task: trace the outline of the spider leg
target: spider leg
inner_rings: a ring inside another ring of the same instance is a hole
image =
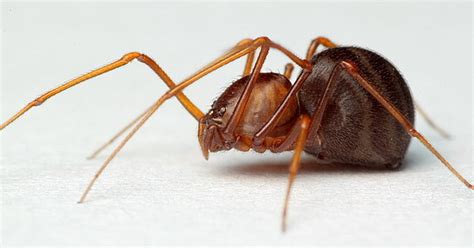
[[[123,57],[116,61],[72,80],[52,90],[45,93],[29,103],[22,109],[5,122],[0,125],[0,130],[2,130],[11,123],[33,107],[39,106],[51,97],[59,93],[85,81],[123,66],[136,59],[144,63],[150,67],[169,87],[173,87],[175,85],[168,75],[163,71],[159,65],[146,55],[136,52],[132,52],[123,56]],[[203,114],[182,92],[176,95],[178,99],[185,108],[198,120]]]
[[[295,130],[298,129],[297,135],[295,150],[293,156],[289,169],[288,183],[287,188],[282,215],[282,232],[285,232],[287,224],[286,225],[290,193],[297,174],[301,166],[301,153],[303,152],[304,148],[308,135],[309,130],[310,118],[306,115],[302,115],[298,121],[295,126]]]
[[[306,54],[306,60],[311,61],[311,60],[316,52],[318,47],[321,45],[322,45],[327,48],[333,48],[338,46],[329,39],[325,37],[320,36],[312,40]]]
[[[450,136],[448,132],[447,132],[435,123],[425,111],[421,108],[419,104],[416,101],[414,102],[415,106],[415,110],[420,114],[430,127],[439,133],[443,138],[448,139],[450,138]]]
[[[243,76],[245,76],[249,75],[252,69],[253,62],[254,60],[255,54],[254,50],[247,55],[247,57],[243,73]],[[252,39],[244,39],[238,43],[237,44],[231,51],[238,48],[240,46],[248,44],[252,42]],[[224,54],[223,56],[225,56]]]
[[[306,61],[311,61],[312,58],[316,52],[318,47],[322,45],[327,48],[333,48],[338,46],[329,39],[325,37],[320,36],[312,40],[307,50],[306,57]],[[292,64],[288,62],[285,66],[284,74],[289,80],[291,76],[294,68]]]
[[[243,47],[250,45],[254,40],[249,38],[245,38],[238,42],[236,45],[229,49],[221,56],[207,64],[206,66],[208,66],[220,60],[226,56],[242,48]],[[243,72],[243,76],[250,74],[252,67],[253,62],[255,55],[255,51],[251,51],[253,52],[248,53],[246,61]]]
[[[124,127],[111,138],[97,149],[90,155],[86,158],[89,159],[93,159],[116,140],[118,138],[128,130],[132,127],[150,111],[154,104],[153,105],[149,107],[142,113]]]
[[[287,63],[285,66],[284,70],[284,74],[283,75],[289,80],[291,79],[292,73],[294,69],[294,67],[292,63]]]
[[[355,80],[368,92],[381,104],[385,107],[388,112],[403,126],[407,133],[416,138],[434,155],[461,181],[464,185],[471,189],[474,189],[473,185],[466,180],[460,173],[456,171],[452,165],[436,150],[422,134],[417,131],[406,117],[391,103],[375,88],[358,73],[357,68],[348,62],[343,61],[340,65],[346,69]]]

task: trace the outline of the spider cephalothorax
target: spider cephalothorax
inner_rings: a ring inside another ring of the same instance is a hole
[[[291,83],[285,76],[277,73],[260,73],[251,94],[245,110],[239,118],[238,124],[232,134],[226,131],[227,125],[235,112],[235,108],[249,79],[248,75],[232,83],[219,97],[212,105],[210,111],[200,120],[199,135],[199,140],[204,154],[207,156],[208,151],[214,152],[234,148],[243,151],[247,151],[253,147],[252,138],[264,125],[273,115],[291,88]],[[288,108],[279,121],[275,129],[266,138],[266,143],[271,142],[277,138],[283,138],[288,131],[293,125],[299,115],[299,109],[297,100],[293,99]]]

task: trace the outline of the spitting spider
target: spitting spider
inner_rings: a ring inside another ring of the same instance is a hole
[[[102,165],[90,182],[78,202],[83,203],[94,183],[118,152],[166,100],[176,96],[181,104],[198,122],[198,139],[204,157],[208,160],[209,152],[236,149],[244,152],[251,150],[262,152],[269,150],[275,153],[295,150],[289,169],[289,178],[282,218],[282,230],[286,230],[286,218],[291,188],[300,167],[300,159],[302,151],[309,153],[322,163],[337,163],[391,169],[399,167],[412,137],[416,138],[430,151],[468,188],[473,189],[472,185],[456,171],[444,157],[413,127],[415,111],[414,104],[407,84],[394,66],[380,55],[362,48],[338,46],[327,38],[321,37],[314,39],[309,46],[305,59],[300,58],[282,46],[265,37],[254,39],[244,39],[223,55],[190,77],[176,85],[156,62],[146,55],[138,52],[129,53],[112,63],[70,81],[44,94],[31,102],[0,126],[2,130],[32,107],[39,106],[51,97],[84,81],[123,66],[136,59],[150,67],[166,84],[170,89],[151,106],[90,157],[95,157],[100,151],[129,129],[133,128]],[[206,115],[189,100],[182,90],[211,72],[243,56],[247,56],[243,77],[232,83],[212,105],[211,109]],[[293,85],[289,80],[294,67],[291,63],[286,65],[284,74],[260,72],[270,49],[279,50],[302,69]],[[432,126],[442,134],[446,134],[427,119]],[[316,52],[320,45],[328,48],[321,52]],[[254,64],[255,53],[258,49],[258,55]]]

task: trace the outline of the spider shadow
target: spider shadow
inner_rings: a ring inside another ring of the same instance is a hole
[[[395,173],[401,171],[410,170],[416,167],[416,163],[424,158],[415,154],[407,154],[401,165],[397,168],[393,169],[375,168],[367,167],[358,165],[342,164],[333,163],[329,164],[323,164],[319,163],[313,158],[307,155],[302,158],[301,162],[301,166],[297,174],[310,174],[314,173],[325,174],[349,174],[362,173],[371,174],[393,172]],[[217,168],[217,173],[227,175],[237,174],[257,176],[280,175],[288,175],[288,168],[291,160],[281,160],[277,161],[274,160],[270,161],[263,161],[244,163],[238,163],[223,167]]]

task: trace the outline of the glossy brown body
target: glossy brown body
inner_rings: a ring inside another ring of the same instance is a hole
[[[253,146],[252,139],[255,135],[272,116],[292,87],[291,83],[287,78],[280,74],[276,73],[261,73],[251,94],[245,111],[235,130],[232,134],[235,138],[231,140],[225,137],[221,130],[226,126],[235,110],[237,102],[241,96],[245,86],[249,79],[248,75],[232,83],[219,97],[212,105],[208,114],[204,116],[203,121],[207,128],[205,129],[203,141],[211,152],[227,150],[234,148],[241,151],[247,151],[251,148],[258,152],[264,152],[267,148],[274,152],[279,152],[271,148],[277,146],[272,144],[284,139],[294,124],[300,114],[298,103],[296,98],[292,99],[288,107],[279,121],[276,127],[265,139],[264,146],[257,147]],[[288,150],[292,149],[290,146]]]
[[[326,50],[315,55],[311,62],[313,66],[311,73],[302,84],[297,96],[293,98],[275,127],[264,139],[263,145],[255,144],[255,135],[274,114],[292,87],[290,81],[283,75],[276,73],[260,73],[238,125],[232,134],[223,131],[235,110],[237,102],[249,80],[248,75],[232,83],[213,104],[210,111],[202,120],[206,127],[203,132],[202,144],[211,152],[234,149],[245,151],[252,149],[258,152],[263,152],[268,149],[273,152],[281,152],[287,150],[294,150],[295,143],[281,146],[300,116],[305,115],[313,119],[317,117],[316,109],[328,84],[331,73],[343,61],[349,62],[358,68],[360,74],[368,81],[412,123],[414,119],[414,106],[408,87],[397,69],[384,58],[370,51],[354,47],[339,47]],[[397,120],[344,69],[334,79],[335,89],[323,113],[320,129],[315,125],[311,126],[304,150],[309,153],[316,156],[319,162],[359,165],[378,168],[398,168],[407,150],[411,137]]]
[[[305,151],[312,154],[316,154],[319,162],[350,164],[381,168],[395,168],[399,165],[405,154],[411,138],[396,119],[371,95],[359,85],[347,71],[342,71],[337,78],[337,88],[328,103],[318,135],[321,140],[319,144],[317,135],[312,131],[305,146]],[[326,50],[315,55],[312,60],[314,66],[312,72],[303,85],[299,93],[299,100],[300,106],[310,117],[314,114],[317,104],[323,93],[333,68],[342,61],[347,61],[355,65],[358,69],[360,74],[375,86],[382,95],[397,107],[404,116],[412,123],[414,122],[414,106],[409,89],[402,77],[395,67],[384,58],[373,52],[364,49],[353,47],[339,47]]]

